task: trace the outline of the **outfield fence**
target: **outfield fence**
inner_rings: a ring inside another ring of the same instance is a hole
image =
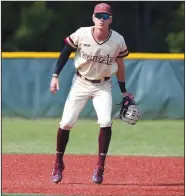
[[[161,54],[157,53],[130,53],[128,57],[124,58],[127,59],[149,59],[166,60],[184,60],[184,54],[180,53],[165,53]],[[59,54],[59,52],[3,52],[2,54],[2,58],[42,58],[46,59],[51,58],[58,58]],[[70,56],[70,58],[74,58],[75,54],[74,51]]]
[[[46,117],[58,117],[62,115],[63,108],[71,85],[72,78],[75,73],[75,69],[73,65],[74,52],[71,56],[61,73],[60,78],[60,90],[55,97],[49,91],[49,86],[51,78],[59,53],[57,52],[2,52],[2,116],[20,116],[29,118]],[[135,95],[135,99],[141,110],[143,119],[173,118],[184,119],[184,54],[154,54],[132,53],[125,59],[126,69],[126,79],[127,89]],[[112,76],[112,82],[113,86],[112,90],[113,96],[113,116],[114,118],[118,117],[119,108],[116,104],[121,102],[121,95],[116,77]],[[80,115],[80,117],[95,117],[96,115],[90,99]]]

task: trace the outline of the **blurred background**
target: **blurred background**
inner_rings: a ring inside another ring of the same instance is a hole
[[[74,2],[31,1],[25,2],[17,1],[1,2],[2,78],[2,153],[54,153],[56,133],[63,109],[71,84],[72,78],[75,72],[73,61],[74,53],[69,59],[60,76],[60,90],[55,97],[49,91],[50,80],[60,52],[64,45],[63,39],[82,26],[91,26],[93,10],[98,1],[88,1]],[[133,1],[127,2],[119,2],[108,1],[113,11],[113,21],[111,28],[123,35],[126,41],[130,54],[125,60],[126,68],[126,79],[127,89],[134,94],[136,102],[141,109],[142,114],[141,119],[136,126],[130,126],[120,121],[118,117],[120,107],[116,104],[121,102],[121,95],[116,78],[112,76],[113,86],[113,134],[110,149],[110,155],[139,155],[162,156],[184,156],[184,18],[184,2],[166,2]],[[71,138],[66,153],[77,154],[95,154],[97,150],[97,138],[99,129],[96,123],[96,115],[90,99],[80,115],[74,129],[71,133]]]
[[[63,39],[81,26],[89,26],[93,25],[92,20],[92,15],[94,7],[99,1],[81,1],[77,2],[67,1],[59,1],[55,2],[49,1],[36,1],[21,2],[11,1],[9,2],[2,2],[2,51],[60,51],[64,44]],[[112,6],[113,14],[113,22],[111,28],[117,31],[125,37],[130,52],[150,52],[154,53],[173,52],[184,52],[184,2],[176,1],[172,1],[168,2],[164,1],[156,1],[152,2],[148,1],[139,1],[121,2],[107,1]]]

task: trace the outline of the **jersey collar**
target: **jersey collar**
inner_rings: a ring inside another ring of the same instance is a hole
[[[95,39],[97,38],[94,37],[94,27],[91,28],[91,33],[93,38],[96,42],[97,44],[101,45],[108,41],[112,34],[112,30],[110,28],[109,31],[110,29],[108,37],[104,40],[106,41],[101,42],[97,42],[99,41]]]

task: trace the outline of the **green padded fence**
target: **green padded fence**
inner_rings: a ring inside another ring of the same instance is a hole
[[[73,56],[69,59],[60,76],[60,91],[58,91],[56,96],[52,95],[49,90],[50,81],[58,55],[58,53],[31,53],[31,56],[26,53],[4,53],[2,56],[2,116],[11,116],[31,118],[44,117],[61,117],[67,95],[70,89],[72,78],[75,72],[73,61]],[[150,56],[144,55],[131,54],[128,58],[125,59],[126,69],[126,79],[127,89],[135,95],[135,99],[142,112],[142,119],[172,118],[183,119],[184,117],[184,56],[177,54],[168,55],[163,55],[164,58],[160,59],[155,54]],[[116,77],[112,76],[113,88],[113,116],[114,118],[118,117],[119,107],[117,104],[121,102],[121,94],[118,86]],[[93,107],[91,101],[89,101],[80,115],[80,117],[95,117],[96,115]]]

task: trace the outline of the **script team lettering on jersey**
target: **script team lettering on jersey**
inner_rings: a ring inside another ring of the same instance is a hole
[[[66,44],[70,45],[72,47],[77,49],[75,54],[74,63],[74,64],[76,68],[80,73],[82,75],[87,78],[92,80],[101,79],[105,77],[109,77],[117,72],[118,67],[116,62],[116,58],[122,58],[128,56],[129,53],[124,39],[122,35],[113,30],[110,30],[109,36],[107,38],[104,42],[98,42],[93,35],[93,26],[91,27],[82,27],[72,34],[65,39]]]
[[[96,62],[101,63],[108,65],[111,65],[113,60],[113,57],[109,57],[111,56],[109,54],[105,56],[93,56],[89,55],[82,51],[81,50],[82,56],[82,57],[88,61]]]

